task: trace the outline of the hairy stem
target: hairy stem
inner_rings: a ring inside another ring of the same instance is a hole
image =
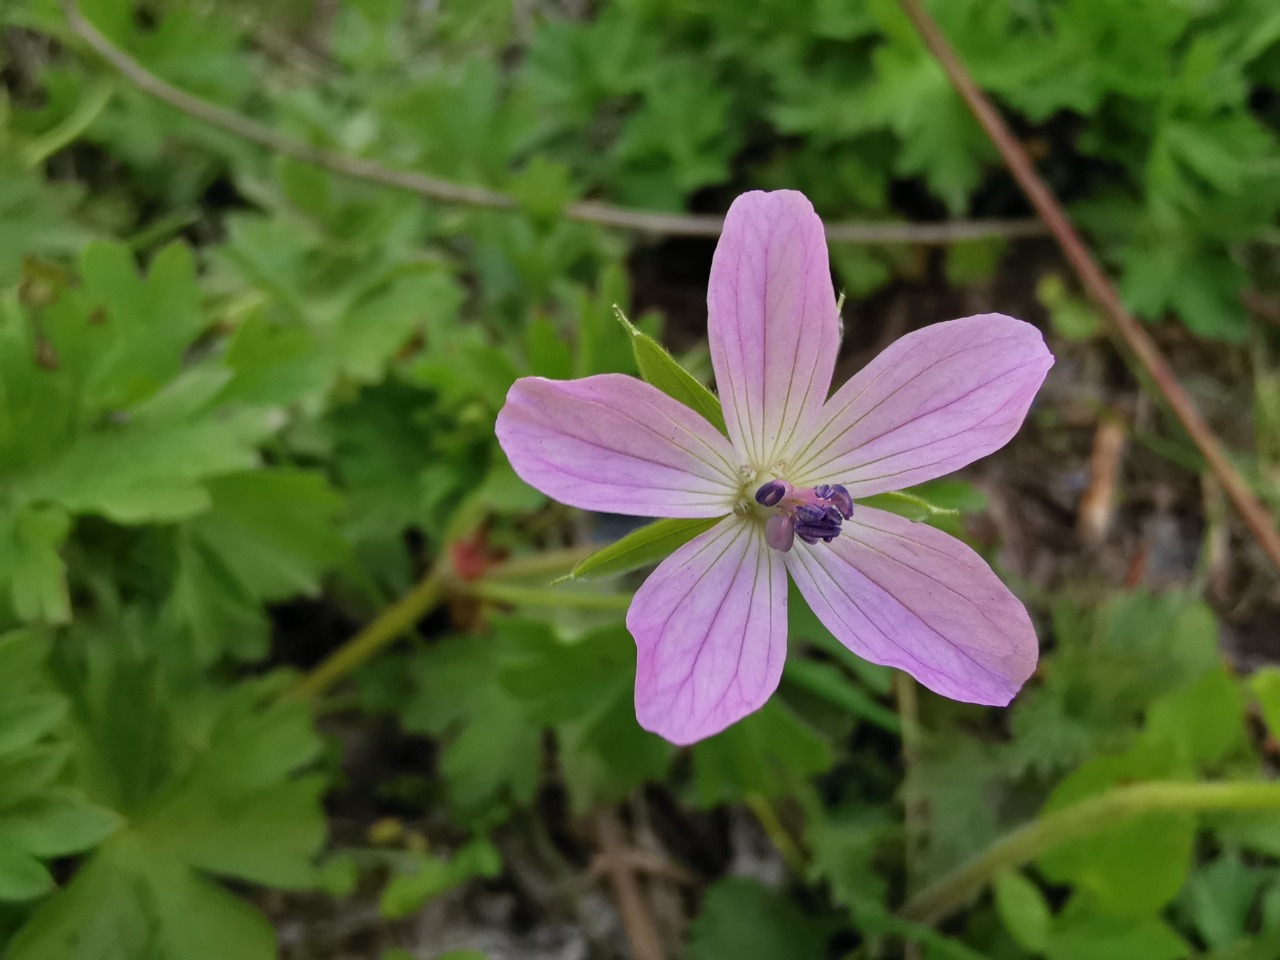
[[[1195,783],[1191,782],[1152,782],[1119,788],[1041,817],[1005,835],[980,854],[913,897],[897,912],[900,919],[932,925],[966,904],[1002,872],[1019,867],[1064,844],[1086,837],[1129,819],[1149,813],[1167,811],[1280,810],[1280,783],[1252,782]]]
[[[298,680],[285,694],[288,698],[310,701],[326,691],[335,683],[367,662],[391,643],[410,630],[425,615],[441,603],[446,595],[450,579],[446,564],[438,560],[424,578],[409,591],[317,666]]]
[[[1233,466],[1214,433],[1180,383],[1164,355],[1139,321],[1126,309],[1113,285],[1076,231],[1061,204],[1036,171],[1032,161],[988,97],[983,93],[920,0],[899,0],[902,8],[960,95],[1001,154],[1009,170],[1053,236],[1084,287],[1109,320],[1112,328],[1140,363],[1211,468],[1253,536],[1275,565],[1280,568],[1280,534],[1272,516]]]
[[[574,592],[569,590],[520,586],[483,579],[458,585],[458,591],[467,595],[492,602],[514,605],[530,605],[563,608],[625,612],[632,602],[631,594]]]
[[[592,545],[581,546],[512,558],[486,571],[484,577],[489,580],[506,580],[544,576],[551,577],[571,569],[582,560],[593,554],[597,548]]]

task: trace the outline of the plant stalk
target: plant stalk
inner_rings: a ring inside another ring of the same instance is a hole
[[[421,581],[322,662],[298,680],[284,695],[289,699],[312,701],[335,683],[361,666],[410,629],[424,616],[444,600],[451,579],[445,562],[438,561]]]
[[[1030,862],[1053,849],[1141,815],[1157,812],[1280,810],[1280,783],[1254,782],[1195,783],[1191,782],[1153,782],[1121,787],[1041,817],[1005,835],[984,851],[907,901],[896,916],[914,923],[934,924],[970,901],[1000,874]]]

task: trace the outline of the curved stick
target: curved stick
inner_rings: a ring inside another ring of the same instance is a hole
[[[966,104],[997,148],[1013,176],[1053,236],[1085,288],[1155,384],[1221,484],[1251,533],[1274,564],[1280,569],[1280,534],[1271,515],[1233,466],[1213,432],[1179,382],[1164,355],[1139,321],[1124,306],[1115,289],[1072,225],[1064,209],[1036,171],[1031,160],[992,103],[980,89],[920,0],[899,0],[902,7]]]
[[[375,161],[335,153],[287,135],[167,83],[113,43],[82,15],[73,0],[65,0],[64,6],[71,31],[132,84],[137,89],[187,115],[271,151],[347,177],[449,203],[504,210],[519,209],[520,203],[515,196],[485,187],[460,183],[413,171],[387,167]],[[839,222],[827,224],[827,237],[832,243],[944,245],[986,239],[1002,239],[1044,235],[1045,227],[1036,219],[998,220],[1000,219],[929,223],[891,223]],[[567,219],[653,235],[719,237],[723,224],[722,216],[669,213],[620,207],[593,201],[569,203],[562,212]]]

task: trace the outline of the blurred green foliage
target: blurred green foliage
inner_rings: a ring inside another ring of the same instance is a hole
[[[504,870],[493,836],[555,791],[575,818],[657,783],[688,816],[733,803],[762,812],[776,844],[797,851],[795,897],[744,878],[720,878],[705,889],[686,953],[697,960],[887,956],[904,937],[933,957],[1077,960],[1265,959],[1280,955],[1276,819],[1167,812],[1116,825],[1004,875],[946,935],[895,919],[892,907],[1026,819],[1134,781],[1260,777],[1259,723],[1280,736],[1280,675],[1272,668],[1243,683],[1221,666],[1214,614],[1194,592],[1037,597],[1035,613],[1053,647],[1004,723],[972,707],[928,701],[918,757],[903,783],[890,673],[854,659],[793,601],[793,653],[779,699],[722,735],[681,753],[636,727],[630,699],[635,655],[609,582],[689,532],[650,530],[567,587],[546,588],[581,556],[507,584],[508,614],[475,597],[357,672],[355,697],[304,705],[287,696],[291,670],[311,665],[461,545],[485,565],[506,554],[525,559],[583,540],[584,522],[520,484],[496,447],[492,422],[515,377],[642,373],[696,407],[715,400],[654,341],[656,314],[620,329],[612,305],[628,308],[635,237],[561,218],[565,205],[584,196],[649,210],[722,209],[741,188],[800,187],[826,218],[868,221],[1017,216],[1023,211],[985,138],[891,0],[610,0],[575,18],[564,4],[496,0],[184,3],[83,0],[83,15],[157,76],[317,147],[511,193],[520,207],[508,212],[435,204],[272,155],[151,99],[89,53],[54,0],[13,0],[4,7],[0,112],[0,949],[15,960],[258,960],[278,952],[265,915],[221,881],[344,897],[373,882],[384,918],[404,917],[457,885]],[[1203,340],[1243,341],[1250,333],[1240,291],[1269,281],[1280,203],[1280,12],[1270,0],[1026,0],[1010,3],[935,3],[938,20],[1118,274],[1126,301],[1149,321],[1172,319]],[[350,787],[313,721],[332,710],[351,723],[383,716],[439,750],[429,768],[360,788],[400,816],[441,822],[442,848],[393,850],[327,834],[322,800]],[[904,245],[832,247],[839,285],[859,298],[918,268],[919,252]],[[970,485],[952,481],[923,493],[954,515],[903,502],[896,509],[955,532],[984,502]],[[1005,244],[994,239],[948,247],[945,276],[958,285],[990,278]],[[1058,282],[1040,293],[1063,337],[1095,337],[1097,319]],[[327,629],[288,620],[297,608],[325,610]],[[904,823],[904,802],[925,811],[923,836]],[[1258,383],[1259,409],[1267,411],[1275,381]],[[698,348],[683,366],[706,370]]]

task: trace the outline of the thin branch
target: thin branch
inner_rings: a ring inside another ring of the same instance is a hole
[[[917,886],[920,856],[928,821],[926,805],[917,781],[919,764],[923,747],[923,738],[919,716],[919,699],[916,681],[904,671],[896,671],[894,677],[894,689],[901,728],[901,750],[903,769],[903,783],[901,793],[904,815],[903,848],[904,881],[907,894],[914,893]],[[903,950],[904,960],[919,960],[921,954],[920,943],[907,940]]]
[[[1280,784],[1267,782],[1205,783],[1154,782],[1117,788],[1046,815],[1005,835],[984,851],[909,900],[896,915],[902,920],[933,925],[970,901],[1001,873],[1021,866],[1064,844],[1097,834],[1107,828],[1145,814],[1160,812],[1238,811],[1280,811]]]
[[[652,913],[641,889],[627,855],[628,846],[621,822],[613,810],[606,809],[598,811],[594,818],[595,833],[601,850],[600,866],[608,878],[631,950],[632,960],[664,960],[664,951]]]
[[[987,96],[980,89],[920,0],[900,0],[901,7],[915,26],[930,51],[944,69],[956,89],[1001,154],[1009,170],[1057,242],[1085,288],[1155,384],[1211,468],[1254,538],[1276,566],[1280,568],[1280,536],[1273,518],[1233,466],[1213,432],[1179,382],[1164,355],[1137,319],[1125,308],[1115,288],[1072,225],[1064,209],[1036,171],[1032,161]]]
[[[464,184],[408,170],[390,168],[375,161],[335,153],[287,135],[169,84],[113,43],[82,15],[73,0],[64,0],[70,30],[141,92],[191,117],[278,154],[354,179],[448,203],[500,210],[517,210],[521,204],[513,195],[484,187]],[[976,240],[1016,238],[1045,235],[1044,225],[1033,219],[1004,220],[995,219],[936,223],[830,223],[825,230],[832,243],[944,245]],[[719,237],[723,222],[722,216],[669,213],[624,208],[593,201],[580,201],[567,205],[562,214],[570,220],[654,235]]]

